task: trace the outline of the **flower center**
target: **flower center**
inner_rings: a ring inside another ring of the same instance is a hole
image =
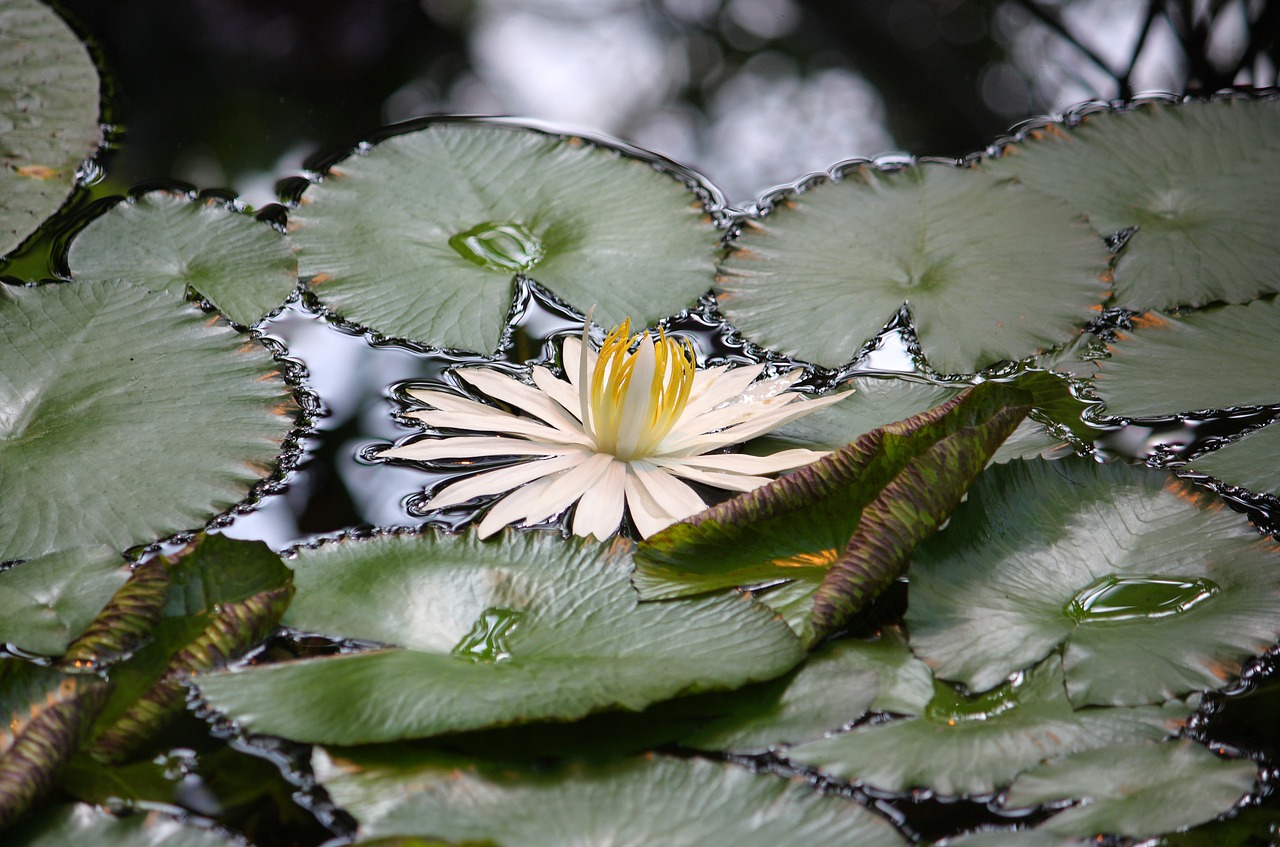
[[[647,331],[631,336],[629,318],[609,333],[600,350],[594,371],[587,375],[582,368],[582,400],[585,426],[595,439],[597,451],[627,461],[653,454],[678,421],[688,402],[696,368],[694,350],[686,339],[669,339],[660,328],[657,341]],[[583,350],[588,348],[584,331]]]

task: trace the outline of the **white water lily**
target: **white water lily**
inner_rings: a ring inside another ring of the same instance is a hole
[[[764,475],[797,468],[824,456],[825,452],[791,448],[766,456],[712,452],[750,439],[847,396],[848,392],[810,399],[790,390],[804,372],[796,369],[782,376],[760,379],[764,365],[698,368],[689,342],[643,331],[632,337],[628,320],[608,334],[599,352],[592,350],[586,334],[563,342],[564,380],[543,365],[531,367],[532,385],[485,365],[461,368],[455,372],[468,386],[523,413],[518,415],[444,390],[410,389],[408,393],[431,408],[408,413],[430,427],[487,434],[430,437],[382,451],[384,457],[427,461],[472,459],[482,457],[528,457],[523,461],[479,473],[443,487],[423,505],[427,509],[447,508],[475,498],[508,492],[481,520],[477,533],[484,538],[511,523],[536,524],[577,504],[571,525],[574,534],[604,539],[619,529],[625,508],[643,537],[705,509],[703,500],[686,481],[738,492],[749,491],[771,480]]]

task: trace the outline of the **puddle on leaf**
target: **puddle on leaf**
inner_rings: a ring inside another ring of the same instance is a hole
[[[461,256],[468,261],[488,269],[507,272],[528,272],[544,257],[544,248],[540,239],[520,223],[488,221],[449,237],[448,244]]]
[[[498,607],[492,607],[481,612],[471,629],[451,651],[452,655],[480,662],[496,663],[511,659],[507,638],[523,617],[524,612]]]
[[[1215,582],[1203,577],[1135,576],[1120,576],[1113,574],[1096,580],[1076,594],[1065,606],[1066,614],[1079,623],[1161,618],[1181,613],[1217,594],[1221,589]]]

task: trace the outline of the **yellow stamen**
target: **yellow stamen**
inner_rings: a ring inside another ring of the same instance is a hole
[[[687,405],[696,368],[695,352],[687,339],[669,339],[661,328],[656,342],[648,333],[630,334],[629,318],[609,333],[600,349],[594,371],[590,376],[590,427],[596,440],[596,449],[624,460],[636,459],[652,453],[673,428]]]

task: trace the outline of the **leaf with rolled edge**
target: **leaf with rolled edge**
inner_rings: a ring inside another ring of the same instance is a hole
[[[88,626],[113,595],[130,577],[129,569],[118,552],[109,547],[96,545],[64,550],[42,556],[0,571],[0,642],[14,645],[25,652],[47,656],[58,656]]]
[[[729,586],[759,584],[787,579],[820,580],[804,635],[810,644],[841,625],[899,576],[914,546],[943,523],[995,451],[1029,411],[1029,395],[1017,388],[986,382],[925,413],[876,430],[804,468],[665,529],[640,545],[633,581],[644,600],[692,595]]]
[[[79,803],[45,809],[19,827],[5,834],[5,847],[67,847],[71,845],[92,845],[96,847],[210,847],[244,847],[246,842],[210,828],[184,825],[178,820],[157,815],[133,815],[118,817],[87,804]]]
[[[201,676],[193,682],[207,704],[250,731],[317,743],[373,743],[545,720],[569,721],[610,709],[639,710],[655,702],[687,694],[735,688],[782,675],[803,660],[803,647],[785,623],[746,596],[724,595],[666,604],[640,604],[629,583],[632,545],[622,540],[609,544],[563,539],[558,534],[509,532],[492,540],[437,534],[350,539],[300,551],[292,562],[299,593],[282,623],[301,631],[396,645],[386,649],[250,667]]]
[[[94,728],[94,738],[87,752],[101,762],[125,761],[144,746],[185,705],[187,681],[195,674],[217,669],[257,646],[274,632],[293,592],[290,570],[264,544],[211,535],[199,537],[167,562],[171,579],[153,640],[111,673],[116,688]]]
[[[90,676],[69,676],[16,659],[0,657],[0,832],[22,816],[32,803],[52,786],[59,772],[78,748],[84,731],[105,699],[109,684]]]
[[[130,654],[151,636],[161,617],[162,606],[170,583],[169,567],[163,558],[155,557],[136,566],[123,586],[118,589],[107,604],[88,626],[67,648],[59,665],[65,670],[97,670]]]

